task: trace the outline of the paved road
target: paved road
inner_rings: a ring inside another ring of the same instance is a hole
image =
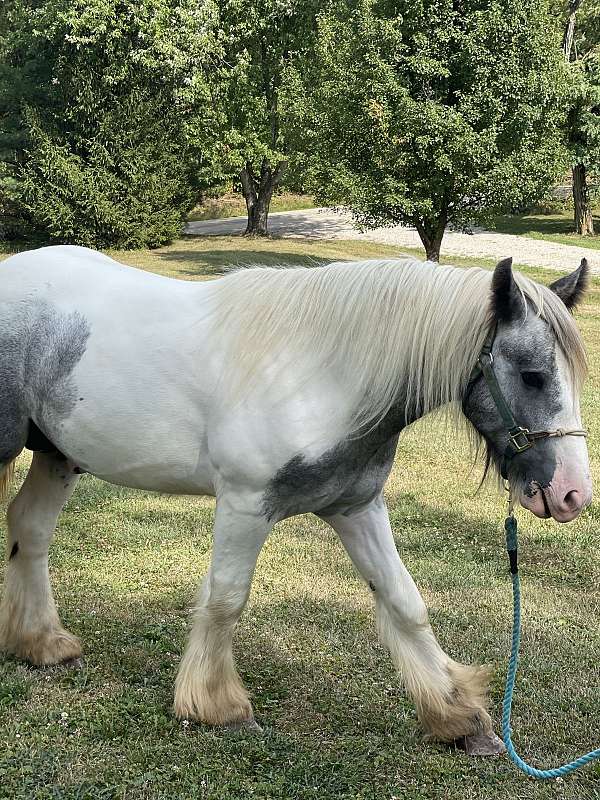
[[[499,258],[512,256],[516,263],[567,271],[574,269],[583,257],[587,258],[594,273],[600,274],[600,250],[594,250],[524,237],[482,230],[478,230],[471,235],[447,231],[441,248],[446,261],[452,256]],[[354,228],[349,215],[325,208],[273,213],[269,215],[269,230],[273,234],[285,237],[304,237],[314,239],[359,239],[404,247],[422,247],[418,235],[414,229],[401,226],[375,229],[362,234]],[[246,224],[246,217],[233,218],[187,223],[186,233],[194,235],[230,235],[242,233]]]

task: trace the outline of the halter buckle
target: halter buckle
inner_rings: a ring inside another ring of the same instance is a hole
[[[509,431],[509,441],[516,453],[520,453],[532,447],[534,443],[529,437],[529,429],[518,426]]]

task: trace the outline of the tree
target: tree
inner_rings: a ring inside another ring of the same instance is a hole
[[[287,144],[281,126],[280,90],[285,69],[310,50],[314,38],[319,0],[220,0],[220,23],[225,67],[222,75],[219,102],[227,122],[223,127],[231,168],[237,175],[247,207],[248,219],[246,235],[266,235],[268,230],[268,213],[272,194],[283,178],[288,162]]]
[[[40,232],[53,241],[101,247],[152,247],[176,237],[202,183],[212,181],[220,159],[217,144],[221,124],[210,102],[210,70],[221,54],[214,35],[218,16],[211,0],[72,0],[6,0],[0,23],[0,194],[6,233]]]
[[[539,195],[555,179],[565,156],[560,140],[561,104],[566,68],[561,55],[559,34],[544,0],[463,0],[460,4],[451,0],[334,0],[330,10],[320,16],[316,52],[299,68],[289,70],[286,86],[288,130],[309,163],[312,186],[319,201],[349,206],[358,224],[365,228],[402,223],[416,227],[429,259],[438,260],[442,239],[447,225],[463,231],[495,214],[523,205]]]
[[[565,57],[570,66],[572,79],[569,110],[567,118],[568,140],[572,158],[572,170],[575,232],[584,235],[594,235],[592,205],[588,183],[589,171],[600,173],[600,2],[596,0],[569,0],[566,10],[566,19],[563,40],[563,49]]]

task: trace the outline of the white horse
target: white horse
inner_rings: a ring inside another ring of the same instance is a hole
[[[198,592],[193,627],[175,684],[176,716],[216,725],[253,727],[253,711],[231,656],[233,629],[246,603],[257,557],[275,522],[305,512],[315,512],[333,527],[374,596],[379,633],[401,673],[427,733],[444,741],[484,734],[492,742],[491,721],[486,709],[486,670],[456,663],[440,647],[429,624],[425,604],[397,553],[382,492],[403,427],[442,405],[464,420],[488,450],[488,466],[500,463],[508,434],[484,381],[468,381],[491,327],[497,326],[493,349],[495,371],[516,419],[528,428],[580,428],[579,391],[585,372],[585,351],[569,309],[579,299],[586,281],[587,264],[546,288],[512,272],[510,260],[501,262],[493,273],[479,269],[464,270],[409,260],[338,263],[315,269],[248,269],[204,284],[173,280],[129,268],[95,251],[62,245],[18,254],[0,264],[0,474],[6,491],[13,461],[25,446],[35,452],[29,474],[8,511],[7,561],[0,615],[0,647],[35,664],[47,665],[79,657],[81,643],[60,624],[49,581],[48,547],[59,514],[83,471],[115,484],[164,492],[213,495],[217,498],[211,566]],[[547,439],[511,460],[509,479],[522,504],[536,514],[568,522],[591,501],[591,487],[585,438]]]

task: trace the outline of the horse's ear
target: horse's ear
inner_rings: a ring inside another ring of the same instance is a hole
[[[508,258],[500,261],[495,268],[492,281],[492,312],[496,320],[509,322],[522,314],[523,310],[523,299],[512,274],[512,258]]]
[[[572,309],[579,303],[588,287],[589,275],[589,266],[587,260],[583,258],[579,267],[573,272],[568,275],[563,277],[552,283],[549,287],[564,303],[568,309]]]

